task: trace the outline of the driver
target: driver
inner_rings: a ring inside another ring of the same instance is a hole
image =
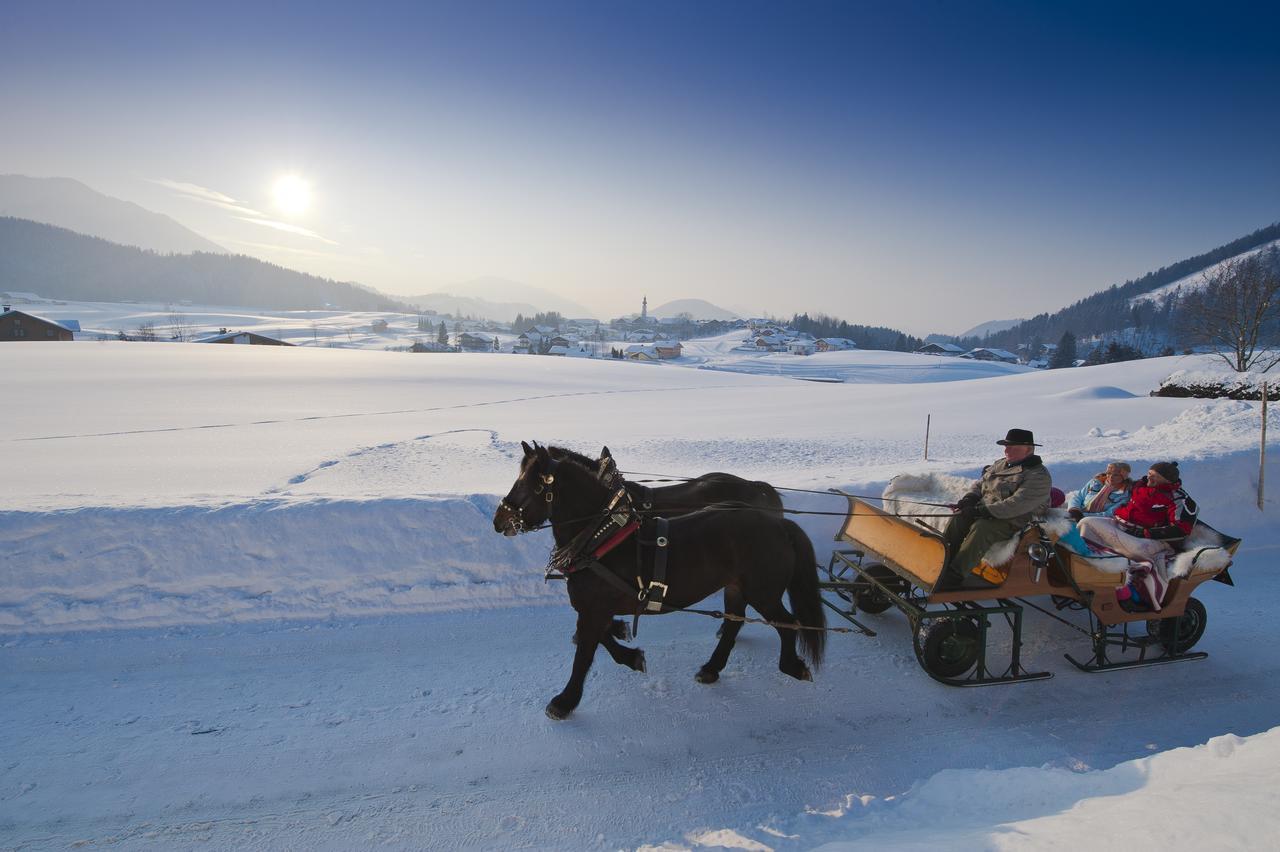
[[[936,590],[963,588],[989,588],[1000,584],[978,572],[984,556],[991,546],[1017,535],[1037,514],[1042,514],[1049,506],[1052,483],[1050,473],[1034,450],[1036,446],[1032,431],[1012,427],[998,444],[1004,447],[1004,457],[984,468],[981,476],[959,502],[943,533],[950,557]]]

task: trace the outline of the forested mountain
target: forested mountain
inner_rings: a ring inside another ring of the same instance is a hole
[[[835,337],[853,340],[859,349],[901,351],[914,351],[924,344],[921,339],[892,328],[851,324],[843,320],[817,313],[812,318],[806,313],[795,315],[788,325],[797,331],[809,333],[816,338]]]
[[[69,229],[74,232],[99,237],[115,243],[162,252],[225,252],[223,248],[187,228],[168,216],[148,210],[134,203],[102,194],[75,180],[61,177],[41,178],[18,175],[0,175],[0,216],[24,219]]]
[[[335,307],[345,310],[394,311],[414,312],[412,307],[361,286],[317,277],[244,256],[196,252],[192,254],[161,254],[86,236],[61,228],[20,219],[0,218],[0,290],[34,292],[49,298],[90,301],[189,301],[200,304],[227,305],[281,310]]]
[[[1165,294],[1161,297],[1130,304],[1133,299],[1193,275],[1215,264],[1280,239],[1280,223],[1275,223],[1209,252],[1163,267],[1140,278],[1107,288],[1052,314],[1044,313],[978,340],[966,338],[963,343],[1012,349],[1018,344],[1056,343],[1067,330],[1080,339],[1112,337],[1128,329],[1144,329],[1152,338],[1166,338],[1176,329],[1179,298],[1174,294]]]

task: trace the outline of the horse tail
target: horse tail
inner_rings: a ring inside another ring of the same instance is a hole
[[[820,593],[816,555],[810,539],[800,526],[789,520],[784,520],[784,526],[791,543],[795,561],[791,577],[787,588],[793,613],[802,626],[816,629],[803,629],[798,631],[804,653],[815,670],[821,665],[825,646],[826,634],[823,629],[826,625],[825,612]]]
[[[770,483],[763,481],[755,481],[751,484],[758,490],[762,503],[762,508],[781,515],[784,507],[782,499],[777,490]]]

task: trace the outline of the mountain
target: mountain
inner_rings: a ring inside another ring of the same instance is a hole
[[[649,313],[653,316],[660,318],[669,318],[676,317],[682,314],[687,314],[696,320],[730,320],[737,319],[738,315],[701,299],[680,299],[665,303],[653,309]]]
[[[190,254],[161,254],[84,235],[51,225],[13,218],[0,218],[0,290],[32,292],[51,298],[88,301],[187,301],[208,305],[227,305],[280,310],[335,308],[345,310],[413,312],[412,307],[361,286],[325,279],[276,266],[247,256],[197,252]]]
[[[480,277],[455,286],[447,290],[420,296],[406,297],[408,301],[427,307],[428,300],[443,296],[458,299],[471,299],[505,308],[515,308],[509,312],[512,319],[517,311],[526,315],[539,312],[555,311],[568,318],[585,318],[593,315],[592,311],[549,290],[499,277]],[[503,317],[484,315],[492,319],[500,319]],[[482,311],[478,309],[473,315],[483,315]]]
[[[438,293],[419,296],[405,297],[406,301],[425,311],[464,317],[482,318],[499,322],[512,322],[518,314],[525,316],[532,316],[540,310],[545,310],[528,303],[518,302],[492,302],[484,299]]]
[[[985,322],[974,327],[957,336],[963,338],[974,337],[982,338],[987,335],[1006,330],[1016,325],[1025,321],[1024,319],[1014,319],[1010,320],[997,320]]]
[[[1178,294],[1171,287],[1179,283],[1193,283],[1200,273],[1228,259],[1251,252],[1280,239],[1280,223],[1274,223],[1248,235],[1199,255],[1193,256],[1121,284],[1115,284],[1054,313],[1044,313],[992,334],[983,345],[1010,349],[1020,343],[1056,343],[1066,331],[1071,331],[1078,340],[1146,336],[1158,347],[1176,341],[1178,320]],[[1153,347],[1139,344],[1137,348],[1149,350]]]
[[[75,180],[67,178],[36,178],[20,175],[0,175],[0,217],[12,217],[53,225],[120,244],[166,253],[214,252],[224,253],[225,249],[193,232],[167,216],[149,211],[135,204],[102,194]]]

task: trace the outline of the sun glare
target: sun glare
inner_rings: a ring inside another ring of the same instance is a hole
[[[286,175],[278,178],[273,187],[274,202],[277,208],[286,215],[296,216],[305,212],[311,204],[311,188],[309,182],[296,175]]]

